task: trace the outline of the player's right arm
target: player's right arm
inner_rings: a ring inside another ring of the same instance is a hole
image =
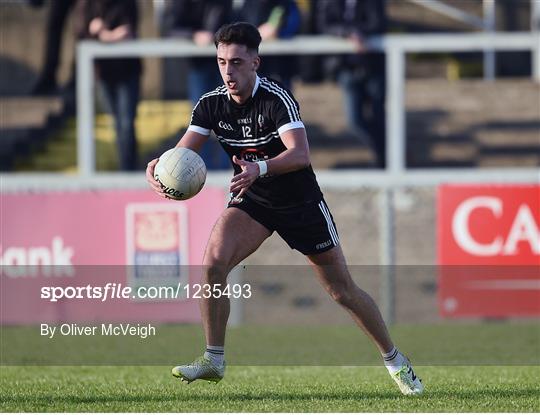
[[[212,124],[209,119],[208,113],[211,113],[209,106],[209,101],[204,94],[193,109],[189,127],[184,134],[175,147],[185,147],[199,153],[202,147],[210,135]],[[159,182],[154,179],[154,169],[159,159],[157,158],[148,163],[146,171],[146,179],[154,191],[161,197],[168,198],[168,197],[163,191]]]
[[[192,130],[188,129],[179,141],[175,147],[182,147],[187,148],[199,153],[202,147],[208,138],[210,136],[196,132]],[[154,170],[159,158],[151,160],[147,165],[146,172],[146,179],[151,187],[159,196],[165,198],[169,198],[163,191],[160,184],[154,177]]]

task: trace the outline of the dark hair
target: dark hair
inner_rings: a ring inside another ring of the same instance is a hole
[[[262,39],[258,29],[250,23],[242,22],[237,22],[223,25],[215,34],[214,39],[215,45],[217,49],[219,43],[228,44],[226,45],[233,44],[245,45],[248,50],[253,50],[257,52]]]

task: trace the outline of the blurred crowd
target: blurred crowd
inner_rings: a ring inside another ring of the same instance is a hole
[[[259,75],[274,78],[290,89],[293,78],[301,73],[304,80],[317,81],[329,76],[339,82],[344,94],[344,108],[351,131],[359,137],[368,138],[374,151],[377,166],[384,168],[385,140],[385,59],[384,54],[366,51],[365,37],[383,34],[386,30],[385,0],[154,0],[158,28],[157,32],[163,37],[188,39],[201,46],[213,45],[213,34],[221,25],[234,21],[246,21],[257,26],[264,41],[274,39],[287,39],[299,34],[308,35],[322,34],[339,36],[353,41],[357,51],[355,55],[300,59],[294,56],[263,57]],[[137,0],[28,0],[35,6],[48,7],[43,66],[31,93],[35,95],[57,94],[61,89],[64,96],[74,96],[75,72],[73,63],[70,80],[61,88],[57,85],[56,74],[58,70],[62,36],[65,32],[67,16],[72,12],[77,39],[91,39],[106,43],[138,38],[139,13]],[[140,93],[141,62],[139,58],[116,58],[96,60],[96,74],[109,110],[114,117],[120,170],[135,170],[140,168],[134,124]],[[184,74],[164,67],[164,85],[186,78],[188,97],[194,106],[202,94],[217,87],[221,82],[215,58],[191,58]],[[224,169],[229,167],[230,162],[215,140],[209,140],[202,154],[209,169]]]

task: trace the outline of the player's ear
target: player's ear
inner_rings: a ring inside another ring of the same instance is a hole
[[[253,63],[253,70],[256,71],[257,71],[260,65],[260,57],[258,55],[254,58]]]

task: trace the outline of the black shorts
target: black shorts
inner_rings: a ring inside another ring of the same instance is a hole
[[[305,255],[310,255],[324,252],[339,245],[339,238],[333,218],[324,200],[317,202],[310,202],[298,207],[278,209],[262,206],[244,195],[241,202],[233,204],[229,203],[228,207],[241,209],[251,217],[272,232],[276,231],[287,243],[292,249],[296,249]]]

